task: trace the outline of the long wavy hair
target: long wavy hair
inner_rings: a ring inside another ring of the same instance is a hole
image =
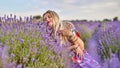
[[[62,30],[66,28],[74,28],[74,25],[71,23],[66,21],[62,22],[64,21],[60,21],[60,17],[59,16],[55,11],[50,10],[46,11],[43,15],[43,22],[45,20],[44,17],[45,15],[49,13],[51,15],[52,19],[53,26],[52,26],[54,31],[53,32],[55,40],[56,39],[58,38],[57,33],[58,30]],[[62,35],[59,35],[59,37],[61,40],[61,44],[63,44],[67,42],[67,37]],[[69,24],[72,26],[68,26],[68,22]]]
[[[61,23],[60,24],[60,19],[58,15],[55,11],[50,10],[46,11],[43,15],[43,22],[45,20],[44,17],[46,14],[50,14],[52,18],[53,27],[54,31],[54,34],[56,37],[57,33],[57,32],[60,27]]]

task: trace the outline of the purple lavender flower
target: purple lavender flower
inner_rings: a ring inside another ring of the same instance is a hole
[[[18,64],[20,65],[17,65],[17,68],[22,68],[22,64]]]
[[[2,46],[2,44],[4,43],[0,42],[0,46]]]
[[[11,38],[11,42],[14,42],[14,38]]]
[[[24,43],[24,39],[20,38],[22,39],[18,39],[23,43]]]

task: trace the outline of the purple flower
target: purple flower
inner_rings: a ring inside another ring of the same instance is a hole
[[[38,43],[36,42],[32,43],[35,45]]]
[[[14,40],[14,38],[11,38],[11,42],[15,41]]]
[[[14,58],[15,56],[16,55],[12,53],[11,56],[11,58]]]
[[[0,23],[0,28],[2,25],[0,21]]]
[[[0,46],[2,46],[2,42],[0,42]]]
[[[17,68],[22,68],[22,64],[18,64],[20,65],[17,65]]]
[[[24,43],[24,39],[20,39],[21,42]]]

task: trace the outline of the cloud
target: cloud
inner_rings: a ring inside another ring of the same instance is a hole
[[[33,2],[37,2],[39,0],[32,0]]]
[[[115,9],[119,10],[119,4],[116,2],[108,2],[106,3],[97,3],[83,6],[79,7],[80,10],[84,12],[96,12],[103,11],[104,14],[104,11],[106,11],[110,9],[113,10],[117,10]],[[107,10],[105,10],[105,9],[106,9]],[[109,10],[109,12],[110,12],[110,11]]]
[[[27,0],[26,6],[22,7],[24,6],[21,7],[21,11],[10,11],[13,12],[19,15],[21,14],[22,16],[25,15],[30,15],[41,14],[41,15],[45,12],[50,9],[50,10],[54,10],[55,11],[59,14],[62,19],[86,19],[84,18],[89,19],[101,19],[107,17],[105,18],[109,17],[118,16],[120,17],[120,10],[119,8],[120,4],[120,0],[57,0],[59,1],[53,0],[31,0],[28,2]],[[1,13],[2,11],[1,12],[0,10],[0,14],[3,14]],[[22,12],[22,8],[24,9]],[[5,11],[3,11],[4,12],[5,14]],[[9,10],[8,13],[10,12]],[[16,8],[15,10],[17,10]]]
[[[69,4],[76,3],[76,0],[63,0],[64,3]]]
[[[48,5],[49,2],[47,1],[43,1],[42,0],[41,5],[44,6]]]
[[[116,16],[120,17],[120,8],[119,10],[120,2],[119,1],[107,0],[103,0],[99,2],[98,0],[98,2],[93,0],[92,1],[92,3],[90,3],[86,1],[88,1],[89,0],[82,1],[84,0],[81,0],[81,1],[86,4],[68,4],[66,2],[61,4],[56,5],[62,10],[60,14],[62,14],[60,15],[64,17],[61,19],[65,19],[63,18],[68,19],[76,19],[74,18],[79,19],[86,19],[84,18],[89,19],[93,19],[91,18],[96,19],[111,18],[115,16]],[[84,2],[87,2],[87,3],[86,3]]]

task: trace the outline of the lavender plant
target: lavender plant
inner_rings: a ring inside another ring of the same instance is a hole
[[[14,67],[17,68],[23,68],[27,67],[32,68],[40,68],[38,67],[45,68],[63,68],[65,66],[64,63],[65,62],[63,57],[58,54],[51,49],[49,48],[50,47],[45,45],[47,44],[44,44],[43,40],[42,40],[40,31],[39,26],[35,23],[33,23],[29,18],[25,18],[28,20],[21,21],[14,18],[16,20],[12,20],[14,19],[10,17],[6,18],[6,17],[2,19],[2,23],[0,23],[1,24],[0,29],[1,27],[0,32],[0,42],[2,43],[1,48],[4,49],[7,45],[8,49],[6,53],[8,52],[8,55],[6,55],[8,60],[3,66],[0,67],[3,67],[8,66],[12,68]],[[6,61],[0,57],[0,62]],[[3,55],[6,52],[2,52]]]
[[[112,54],[117,54],[118,55],[119,54],[120,42],[119,35],[120,37],[120,32],[119,31],[120,29],[118,25],[120,24],[119,21],[117,22],[113,22],[103,23],[103,27],[101,27],[99,31],[96,33],[96,38],[97,36],[96,40],[97,40],[99,44],[98,49],[99,54],[100,54],[102,59],[104,60],[105,59],[110,59],[112,56]]]
[[[41,28],[43,26],[40,26],[41,23],[37,21],[38,22],[33,22],[31,17],[24,17],[24,19],[20,18],[16,18],[16,16],[12,17],[14,15],[7,16],[6,14],[4,17],[0,17],[0,68],[4,67],[19,68],[27,68],[25,67],[34,68],[69,68],[73,67],[75,68],[79,67],[70,61],[70,59],[69,55],[65,53],[66,48],[65,50],[64,48],[62,49],[58,43],[52,42],[47,42],[49,41],[48,36],[44,36],[44,39],[42,34],[40,33],[45,33],[45,30]],[[85,42],[86,48],[88,44],[88,40],[89,40],[94,37],[97,42],[97,51],[101,58],[101,60],[110,59],[112,58],[112,54],[115,54],[119,59],[120,61],[120,26],[119,28],[120,23],[119,21],[115,21],[106,23],[98,22],[90,22],[85,21],[81,22],[73,22],[73,23],[78,31],[81,33],[81,37],[84,42]],[[5,61],[7,62],[4,62]]]
[[[85,48],[89,47],[88,46],[88,42],[91,37],[92,39],[93,34],[97,31],[96,30],[100,24],[102,22],[92,22],[82,21],[84,22],[80,21],[82,22],[73,22],[73,24],[74,24],[76,28],[79,32],[81,35],[81,39],[83,40],[85,44]]]

